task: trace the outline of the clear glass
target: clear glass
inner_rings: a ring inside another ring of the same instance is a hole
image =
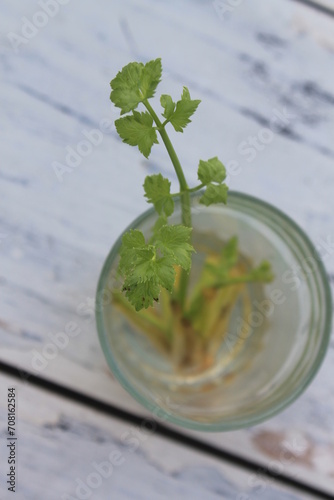
[[[193,243],[197,251],[190,276],[190,290],[197,277],[201,260],[206,251],[215,250],[233,236],[238,236],[240,252],[246,260],[256,265],[265,259],[271,262],[275,277],[274,281],[265,285],[249,284],[250,307],[246,314],[241,312],[243,305],[240,301],[235,306],[226,334],[215,348],[215,362],[206,371],[183,373],[176,370],[169,359],[162,355],[148,339],[113,304],[110,293],[117,285],[117,268],[121,236],[116,242],[106,260],[98,284],[96,304],[97,328],[103,352],[114,375],[128,392],[140,403],[160,418],[178,425],[202,431],[225,431],[254,425],[274,415],[296,399],[311,381],[320,366],[328,345],[331,327],[332,305],[330,290],[323,265],[313,245],[301,229],[288,217],[271,205],[242,193],[230,192],[227,206],[215,205],[206,208],[198,203],[201,192],[192,196]],[[127,228],[140,229],[149,237],[157,215],[151,208],[139,217]],[[181,218],[179,201],[177,202],[171,222],[179,223]]]

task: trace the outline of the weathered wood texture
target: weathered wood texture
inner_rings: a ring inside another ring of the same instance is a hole
[[[0,118],[1,168],[0,200],[1,318],[1,359],[28,371],[36,371],[44,377],[138,413],[145,413],[112,379],[103,357],[95,330],[93,305],[96,283],[103,261],[115,239],[129,222],[147,207],[140,187],[147,172],[172,173],[163,148],[154,147],[150,161],[143,161],[137,151],[121,143],[110,120],[115,118],[109,99],[109,79],[129,60],[163,57],[164,77],[161,91],[179,95],[184,83],[202,103],[189,129],[173,138],[190,182],[195,181],[198,159],[218,155],[228,166],[238,164],[238,174],[229,176],[230,187],[265,199],[282,209],[299,223],[321,249],[330,278],[334,280],[333,215],[333,157],[334,95],[332,81],[334,54],[334,19],[291,0],[241,2],[226,13],[221,11],[222,2],[181,0],[175,1],[132,0],[89,2],[69,2],[48,18],[44,27],[34,28],[28,22],[44,24],[40,6],[16,1],[1,4],[1,114]],[[282,450],[294,446],[294,459],[284,473],[299,477],[313,485],[334,491],[334,341],[316,379],[296,403],[274,419],[252,429],[214,436],[200,435],[202,440],[214,440],[215,444],[265,464],[269,461],[279,462]],[[54,344],[56,333],[72,329],[74,322],[78,329],[65,347],[43,363],[37,355],[53,355],[49,344]],[[86,152],[79,143],[96,129],[101,131],[103,141]],[[258,138],[260,147],[246,153],[245,146],[251,136]],[[270,143],[261,142],[264,127],[273,131]],[[65,165],[67,171],[60,175],[54,161]],[[279,116],[279,126],[273,126],[273,116]]]
[[[102,500],[118,499],[155,500],[166,499],[219,500],[252,500],[261,495],[262,500],[316,500],[316,497],[277,484],[257,472],[247,472],[162,438],[144,421],[137,426],[127,424],[63,399],[0,375],[0,405],[1,437],[6,435],[6,388],[15,386],[19,420],[17,428],[16,455],[16,493],[8,492],[4,475],[8,470],[5,438],[1,440],[1,470],[0,493],[3,500],[14,498],[18,500],[71,500],[87,498]]]

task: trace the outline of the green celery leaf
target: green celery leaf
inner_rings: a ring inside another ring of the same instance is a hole
[[[148,158],[153,145],[158,143],[156,131],[153,126],[153,119],[148,112],[143,112],[141,113],[134,111],[132,116],[122,117],[115,121],[115,125],[118,133],[124,142],[132,146],[137,146],[143,155]]]
[[[156,262],[155,257],[156,253],[155,249],[153,245],[147,245],[142,249],[138,249],[136,255],[133,259],[129,271],[129,277],[136,282],[144,282],[148,280],[151,280],[156,277]]]
[[[153,235],[154,235],[159,231],[162,226],[167,225],[168,221],[166,215],[163,214],[159,216],[155,223],[153,227]]]
[[[158,301],[160,292],[160,286],[158,280],[156,279],[147,280],[143,282],[134,282],[130,279],[125,280],[123,290],[130,303],[135,307],[136,311],[152,306],[154,301]]]
[[[193,115],[201,101],[199,100],[191,100],[190,97],[189,91],[187,87],[183,87],[183,92],[180,100],[176,103],[176,107],[174,112],[169,118],[170,123],[174,126],[175,131],[179,132],[183,132],[183,129],[191,122],[190,117]]]
[[[191,266],[191,255],[194,249],[189,242],[192,229],[182,225],[166,225],[161,227],[159,231],[156,233],[155,242],[157,248],[162,252],[164,256],[171,258],[175,264],[179,265],[188,272]]]
[[[173,288],[176,273],[174,267],[173,259],[167,256],[156,260],[156,274],[159,280],[161,285],[171,293]]]
[[[144,65],[142,74],[140,92],[141,90],[142,98],[143,100],[151,98],[154,96],[156,88],[161,80],[162,70],[161,58],[150,61]]]
[[[164,213],[168,217],[173,213],[174,209],[174,203],[173,199],[170,194],[170,188],[171,184],[169,180],[165,178],[160,174],[148,176],[145,179],[143,187],[145,191],[145,196],[149,202],[153,204],[156,210],[160,215]]]
[[[228,188],[226,184],[213,184],[209,183],[203,195],[200,199],[199,202],[204,205],[208,206],[215,203],[222,203],[226,204],[227,200],[227,196]]]
[[[140,85],[143,63],[132,62],[125,66],[116,76],[110,83],[112,90],[110,96],[111,101],[118,107],[121,108],[121,115],[135,109],[141,101],[140,89]]]
[[[202,184],[206,185],[212,182],[222,183],[226,176],[226,170],[224,166],[216,156],[206,161],[200,160],[198,170],[198,178],[202,183]]]
[[[164,109],[164,113],[162,113],[162,116],[168,120],[170,119],[175,109],[175,104],[172,99],[171,96],[164,94],[165,95],[161,95],[160,101],[161,105]]]
[[[146,256],[143,251],[137,260],[128,279],[133,283],[137,283],[155,280],[162,286],[171,292],[175,278],[175,271],[173,265],[174,264],[173,259],[168,256],[167,257],[155,258],[156,251],[152,245],[152,249],[147,248]],[[153,251],[153,255],[149,252]]]
[[[145,245],[145,239],[143,233],[140,231],[131,229],[123,235],[122,240],[122,249],[125,250],[137,248],[143,248]]]
[[[137,259],[138,251],[144,249],[146,245],[144,236],[142,232],[138,230],[133,230],[131,229],[123,235],[122,240],[122,244],[120,250],[120,256],[119,271],[123,276],[132,269],[133,262]]]
[[[112,90],[110,97],[111,101],[118,107],[121,108],[121,114],[123,114],[136,109],[139,103],[154,96],[156,88],[160,81],[162,72],[161,59],[156,59],[145,64],[136,62],[130,63],[123,68],[110,83]]]
[[[156,244],[146,244],[144,236],[142,232],[138,230],[130,230],[123,236],[120,254],[119,272],[124,279],[123,290],[126,296],[133,306],[138,310],[152,306],[153,302],[159,300],[160,286],[171,292],[173,288],[176,273],[174,268],[175,260],[174,256],[169,255],[159,256],[159,252]]]

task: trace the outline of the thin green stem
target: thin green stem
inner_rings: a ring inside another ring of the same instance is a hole
[[[190,193],[195,192],[201,189],[206,185],[202,183],[202,184],[199,185],[193,188],[188,189],[189,194]]]
[[[179,182],[180,188],[181,203],[182,221],[185,226],[192,227],[190,197],[189,190],[181,165],[177,155],[165,129],[159,118],[148,101],[144,99],[143,103],[153,119],[158,128],[159,133],[164,143],[173,165]],[[180,278],[179,289],[179,301],[182,311],[184,311],[188,282],[188,273],[182,270]]]
[[[176,197],[180,196],[186,192],[191,193],[195,192],[201,189],[205,186],[205,184],[201,184],[193,188],[188,188],[187,191],[183,191],[176,193],[171,194],[170,196],[172,197]]]
[[[151,115],[158,128],[158,130],[167,150],[173,165],[180,184],[180,192],[188,192],[188,187],[181,165],[176,153],[174,149],[167,133],[163,125],[156,114],[149,102],[146,99],[143,103]],[[189,225],[184,220],[183,222],[187,225]]]
[[[255,277],[251,274],[246,275],[234,277],[226,280],[218,280],[214,282],[211,286],[213,288],[220,288],[236,284],[242,284],[250,282],[262,282],[266,283],[271,281],[272,280],[268,277],[264,277],[264,279],[260,279]]]

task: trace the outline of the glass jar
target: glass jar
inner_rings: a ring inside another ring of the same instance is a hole
[[[216,338],[211,350],[212,360],[208,367],[181,369],[156,346],[154,339],[149,337],[116,306],[112,298],[113,290],[119,286],[117,275],[121,237],[116,241],[105,262],[98,283],[96,305],[97,328],[101,345],[108,364],[116,378],[137,401],[160,418],[180,426],[203,431],[225,431],[254,425],[276,414],[297,398],[308,385],[318,370],[327,349],[331,329],[332,309],[331,293],[323,264],[313,245],[303,231],[288,217],[274,207],[256,198],[238,192],[229,192],[228,205],[213,205],[205,207],[199,203],[201,192],[192,194],[193,244],[197,252],[194,256],[189,285],[190,291],[196,282],[205,255],[218,250],[234,235],[238,238],[239,250],[243,260],[255,266],[265,259],[271,263],[275,278],[270,284],[247,284],[247,298],[238,300],[230,317],[225,334]],[[149,209],[132,223],[127,229],[140,229],[148,238],[157,217],[154,209]],[[180,202],[176,201],[171,223],[181,223]]]

